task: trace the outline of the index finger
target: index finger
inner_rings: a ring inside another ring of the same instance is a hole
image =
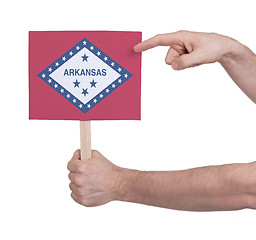
[[[169,46],[178,41],[179,40],[179,36],[177,36],[177,33],[169,33],[165,34],[159,34],[138,44],[134,46],[134,50],[135,52],[139,52],[147,50],[153,48],[157,46]]]
[[[78,164],[76,163],[81,161],[80,156],[80,149],[79,149],[75,151],[73,155],[71,160],[68,162],[67,167],[69,171],[74,172],[75,172],[75,167],[76,165],[74,164]]]
[[[76,172],[80,172],[81,164],[81,160],[77,160],[73,159],[69,161],[67,165],[67,169],[71,172],[75,173]]]
[[[79,149],[75,151],[71,160],[80,160],[80,149]]]

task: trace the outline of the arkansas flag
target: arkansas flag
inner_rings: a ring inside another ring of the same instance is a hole
[[[141,72],[141,54],[133,52],[133,47],[141,41],[141,32],[94,31],[52,31],[48,32],[38,31],[31,31],[29,34],[29,119],[80,120],[140,120]]]

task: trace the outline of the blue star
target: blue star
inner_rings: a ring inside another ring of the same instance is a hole
[[[89,61],[86,59],[90,56],[86,56],[86,54],[83,55],[85,56],[81,56],[83,59],[83,61]]]
[[[89,88],[85,89],[83,87],[83,92],[80,94],[84,94],[85,97],[87,93],[88,94],[89,94],[87,90]]]
[[[98,83],[93,80],[91,83],[90,81],[91,87],[95,87],[96,89],[96,83]]]
[[[77,79],[74,83],[73,81],[74,85],[74,88],[77,87],[79,88],[79,84],[82,83],[77,81]]]

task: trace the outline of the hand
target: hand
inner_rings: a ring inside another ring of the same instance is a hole
[[[135,52],[139,52],[144,51],[157,46],[170,46],[169,50],[166,57],[165,62],[170,65],[176,70],[180,70],[198,65],[220,61],[227,56],[232,53],[238,42],[228,37],[213,33],[203,33],[184,31],[181,31],[173,33],[156,35],[155,37],[151,38],[140,43],[134,47]]]
[[[80,150],[77,150],[74,154],[71,160],[68,164],[69,176],[70,182],[70,188],[72,192],[71,197],[78,203],[88,207],[101,205],[113,200],[115,200],[115,196],[119,183],[118,178],[120,174],[121,168],[113,164],[109,161],[100,153],[98,151],[92,150],[92,157],[87,161],[80,161]]]

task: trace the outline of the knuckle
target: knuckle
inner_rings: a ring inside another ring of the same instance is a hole
[[[81,162],[82,163],[78,163],[76,166],[76,171],[80,173],[84,173],[86,169],[84,164]]]
[[[82,177],[78,176],[75,176],[73,180],[73,183],[77,185],[77,186],[81,186],[83,184],[83,180]]]
[[[82,202],[81,198],[77,196],[72,192],[71,195],[72,199],[79,204],[82,204]]]
[[[180,30],[176,32],[182,34],[187,33],[187,31],[185,30]]]
[[[182,58],[180,58],[178,62],[179,69],[180,67],[182,69],[187,67],[187,62]]]
[[[183,41],[187,41],[189,38],[188,33],[190,32],[185,30],[181,30],[176,32],[177,36],[180,36],[178,37],[182,38]]]
[[[161,39],[161,34],[159,34],[155,35],[152,39],[154,42],[154,44],[158,45],[160,43]]]
[[[68,177],[70,181],[72,177],[71,176],[71,172],[69,172]]]
[[[84,192],[82,188],[77,188],[76,191],[76,195],[80,197],[83,197],[84,196]]]
[[[157,34],[157,36],[156,34],[154,38],[156,42],[156,44],[159,44],[161,40],[162,34]]]
[[[92,202],[86,198],[82,200],[82,204],[87,207],[91,207],[94,206]]]
[[[70,195],[73,200],[77,202],[77,198],[76,198],[74,193],[72,191]]]
[[[70,166],[71,162],[69,161],[67,164],[67,168],[70,172]]]
[[[100,154],[101,153],[97,150],[92,150],[93,155],[95,156],[99,156]]]
[[[71,198],[75,199],[74,198],[73,192],[72,191],[70,194]]]

